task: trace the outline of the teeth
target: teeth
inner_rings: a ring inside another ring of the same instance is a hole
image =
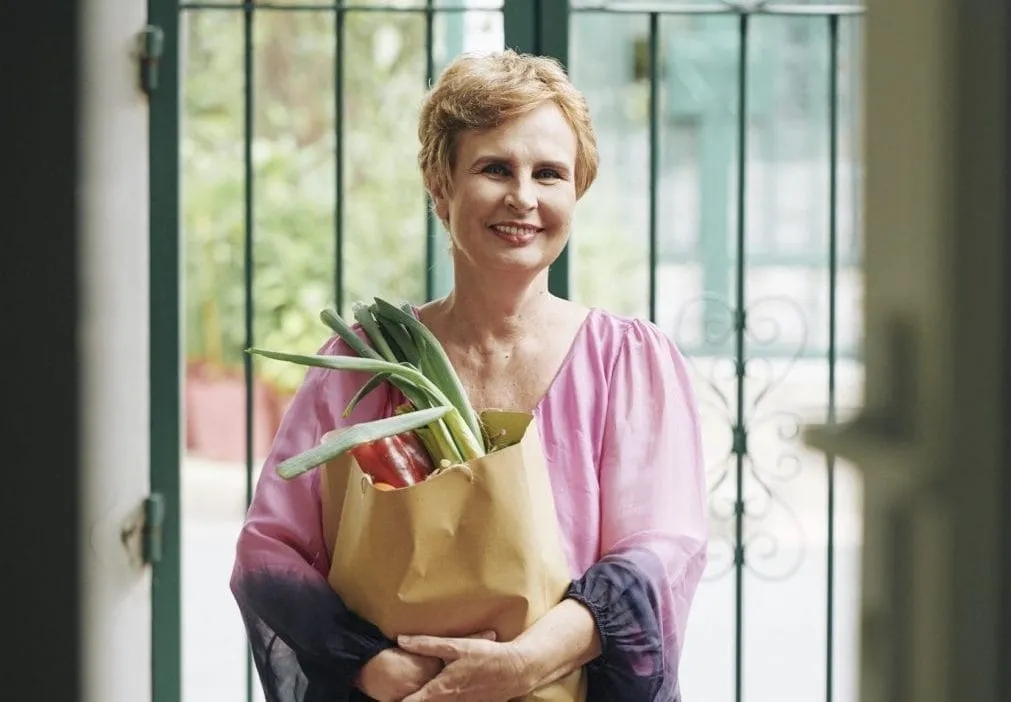
[[[493,228],[502,233],[519,236],[536,233],[536,229],[495,225]]]

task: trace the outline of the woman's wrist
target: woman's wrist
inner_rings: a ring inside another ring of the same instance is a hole
[[[528,694],[549,682],[551,670],[548,652],[543,644],[543,640],[535,636],[525,636],[503,645],[508,647],[510,653],[517,662],[517,678],[524,695]]]
[[[521,678],[529,692],[555,681],[599,656],[601,651],[601,645],[595,619],[589,609],[581,603],[572,599],[565,599],[529,629],[509,644],[518,661]]]

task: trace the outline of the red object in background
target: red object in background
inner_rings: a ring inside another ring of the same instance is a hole
[[[203,458],[225,462],[244,463],[246,459],[246,439],[245,414],[246,392],[244,376],[240,373],[228,371],[197,361],[190,361],[187,365],[184,389],[185,443],[187,452]],[[259,379],[255,379],[253,387],[253,462],[263,460],[268,453],[290,399]]]
[[[374,481],[388,484],[397,489],[422,482],[433,471],[433,465],[421,442],[413,432],[407,432],[395,436],[381,439],[357,446],[350,451],[363,471],[371,476]]]

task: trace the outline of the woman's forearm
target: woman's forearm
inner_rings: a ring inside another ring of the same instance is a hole
[[[530,690],[534,690],[555,681],[599,656],[601,652],[601,643],[593,615],[584,605],[574,599],[566,599],[557,605],[514,641],[513,645],[525,663]]]

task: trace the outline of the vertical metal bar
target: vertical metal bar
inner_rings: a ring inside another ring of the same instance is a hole
[[[739,437],[745,437],[745,332],[747,323],[745,310],[746,250],[746,175],[748,144],[747,140],[748,118],[748,46],[750,15],[746,10],[739,14],[738,101],[737,135],[738,147],[737,192],[736,283],[735,355],[737,384],[736,393],[737,433]],[[744,532],[744,458],[747,450],[745,441],[740,440],[736,442],[736,480],[735,533],[737,557],[735,563],[735,702],[741,702],[743,698],[743,599],[745,549],[743,540]]]
[[[243,147],[244,181],[244,225],[245,229],[244,248],[245,349],[254,345],[253,321],[254,315],[253,280],[254,209],[253,204],[254,182],[252,148],[254,123],[253,88],[254,74],[253,19],[254,5],[248,3],[244,6],[243,27],[244,77],[244,142]],[[245,435],[246,483],[246,505],[252,500],[253,419],[253,394],[252,390],[253,374],[252,356],[244,354],[245,382],[246,386],[245,401],[246,430]]]
[[[148,21],[164,31],[163,57],[159,66],[159,88],[150,94],[149,124],[150,134],[149,148],[150,248],[150,356],[150,490],[161,495],[165,505],[161,559],[153,565],[151,585],[152,623],[151,674],[151,699],[155,702],[181,702],[181,491],[180,487],[182,432],[181,370],[183,365],[180,322],[181,283],[179,133],[180,78],[179,34],[183,24],[175,0],[148,0]]]
[[[660,149],[659,145],[661,110],[659,85],[660,81],[660,50],[659,13],[653,12],[649,14],[649,105],[650,111],[649,134],[649,264],[649,319],[655,323],[657,317],[658,209],[658,185],[660,162]]]
[[[254,242],[254,180],[252,150],[254,123],[254,107],[253,103],[254,87],[254,4],[246,3],[243,7],[244,124],[243,164],[244,172],[244,220],[245,226],[244,251],[245,341],[245,349],[254,346],[254,294],[253,290]],[[253,445],[254,409],[253,404],[254,390],[253,357],[244,353],[245,404],[245,505],[251,504],[253,488]],[[247,649],[246,658],[246,702],[252,702],[253,688],[253,664],[251,654]]]
[[[536,52],[537,36],[535,16],[536,16],[536,5],[535,0],[504,0],[503,9],[504,46],[519,52]]]
[[[731,241],[727,234],[730,225],[729,204],[732,198],[733,179],[727,167],[728,163],[732,162],[736,124],[726,107],[734,98],[732,86],[713,86],[718,94],[708,98],[693,98],[690,103],[698,116],[695,134],[698,141],[695,156],[699,171],[699,217],[697,246],[702,278],[702,291],[721,300],[730,300],[732,295]],[[693,19],[691,31],[695,36],[709,37],[722,36],[728,18],[702,15]],[[716,357],[730,353],[731,338],[715,340],[708,334],[704,334],[700,354]],[[706,302],[702,308],[705,322],[719,318],[722,313],[720,306]]]
[[[535,6],[535,21],[536,53],[557,59],[567,69],[569,54],[570,14],[570,0],[538,0]]]
[[[569,53],[570,9],[568,0],[537,0],[534,17],[535,53],[557,59],[563,66],[567,68]],[[554,263],[549,269],[549,291],[562,298],[571,298],[571,245],[566,245]]]
[[[424,196],[425,208],[425,297],[426,301],[432,300],[435,296],[436,238],[436,229],[429,196],[426,191]],[[425,17],[425,37],[426,57],[425,90],[429,89],[434,79],[435,70],[434,61],[434,0],[426,0]]]
[[[335,173],[334,229],[335,243],[334,278],[334,305],[339,314],[343,314],[344,247],[343,243],[344,149],[344,65],[345,27],[346,11],[344,7],[345,0],[335,0],[334,37],[334,125]]]
[[[829,15],[829,199],[828,306],[828,399],[827,420],[830,425],[836,421],[837,301],[838,258],[837,253],[838,125],[838,110],[839,16]],[[834,664],[835,530],[835,456],[827,453],[828,509],[827,561],[827,611],[826,662],[826,702],[833,702]]]
[[[503,14],[505,45],[518,51],[553,57],[566,67],[568,61],[570,0],[504,0]],[[569,246],[567,245],[549,270],[549,290],[554,294],[567,299],[570,295],[570,269]]]
[[[1003,265],[1004,345],[1005,356],[1011,349],[1011,243],[1011,207],[1005,199],[1004,229],[1005,228]],[[1011,586],[1011,535],[1011,510],[1003,509],[998,529],[1004,536],[1003,566],[1001,567],[1004,592]],[[1001,631],[996,660],[1011,661],[1011,602],[1004,596],[1003,601],[1003,618],[998,626]],[[1003,376],[995,381],[1003,384],[1003,421],[1006,427],[1011,423],[1011,363],[1005,361]],[[1007,70],[1011,63],[1011,42],[1004,41],[1004,48],[1004,91],[1005,101],[1011,93],[1011,71]],[[1003,130],[1004,151],[1003,160],[1006,180],[1011,162],[1011,127],[1005,119]],[[1004,664],[998,699],[1011,699],[1011,667]],[[1011,470],[1003,470],[1003,483],[999,486],[1001,503],[1006,505],[1011,497]],[[1003,466],[1011,465],[1011,431],[1003,433],[1002,449]],[[1003,36],[1007,36],[1008,25],[1005,24]],[[1005,114],[1007,114],[1007,103],[1005,103]],[[1005,13],[1006,22],[1009,16]]]

